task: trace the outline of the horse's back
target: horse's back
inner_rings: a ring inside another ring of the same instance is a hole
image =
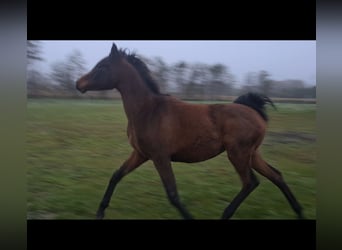
[[[172,124],[172,127],[176,127],[181,130],[189,129],[195,133],[200,134],[204,133],[210,135],[221,136],[225,134],[234,132],[236,134],[248,134],[248,131],[260,134],[265,133],[267,123],[256,111],[249,107],[244,105],[232,103],[222,104],[196,104],[184,102],[176,99],[170,99],[167,117],[167,124]]]

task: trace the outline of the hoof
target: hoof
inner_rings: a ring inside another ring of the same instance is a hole
[[[102,220],[104,217],[104,212],[99,211],[98,213],[97,211],[96,218],[98,220]]]

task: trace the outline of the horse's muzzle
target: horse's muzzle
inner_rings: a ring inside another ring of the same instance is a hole
[[[76,89],[82,93],[85,93],[87,90],[85,88],[81,88],[80,85],[80,83],[79,85],[77,81],[76,84]]]

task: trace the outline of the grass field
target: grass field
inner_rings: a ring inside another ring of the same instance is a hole
[[[27,105],[26,144],[27,166],[27,219],[94,219],[97,208],[113,171],[117,169],[129,155],[131,151],[126,134],[127,121],[121,101],[107,100],[43,100],[29,99]],[[272,165],[281,171],[286,181],[301,204],[307,219],[316,219],[316,159],[317,155],[315,118],[316,104],[277,104],[278,110],[268,109],[270,119],[268,132],[261,149],[265,159]],[[180,198],[196,219],[218,219],[227,205],[240,190],[241,184],[237,174],[224,153],[217,157],[204,162],[192,164],[174,163],[173,167],[177,182]],[[106,219],[182,219],[176,209],[170,205],[158,175],[150,160],[126,177],[118,184],[106,213]],[[261,184],[242,204],[234,215],[233,219],[296,219],[295,214],[278,188],[265,178],[257,174]]]

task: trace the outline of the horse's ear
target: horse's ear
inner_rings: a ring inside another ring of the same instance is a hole
[[[115,43],[113,43],[110,54],[110,57],[113,59],[118,57],[119,56],[119,52]]]

